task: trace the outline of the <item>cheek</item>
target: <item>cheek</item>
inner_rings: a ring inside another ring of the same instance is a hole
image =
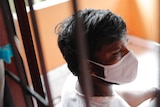
[[[126,55],[129,51],[127,48],[125,49],[124,49],[120,52],[122,53],[120,53],[116,56],[111,56],[110,59],[111,64],[115,64],[116,63],[120,60],[121,60],[122,57]]]
[[[104,65],[111,65],[116,63],[125,55],[130,51],[127,50],[129,49],[125,47],[123,48],[122,48],[121,52],[119,54],[113,55],[113,53],[109,52],[108,52],[104,50],[103,49],[99,51],[94,54],[94,59],[95,61],[100,63]]]
[[[102,53],[98,53],[94,56],[96,56],[95,59],[95,61],[100,63],[104,65],[110,65],[114,63],[115,63],[115,60],[116,62],[119,58],[116,57],[111,55],[110,53],[104,52],[100,52]]]
[[[115,64],[116,63],[121,59],[121,55],[118,56],[114,57],[116,56],[111,56],[109,60],[110,64],[109,65]]]
[[[105,61],[105,63],[110,59],[110,55],[105,52],[99,51],[101,52],[96,52],[95,55],[95,60],[94,58],[95,61],[100,63],[103,64],[104,64]]]
[[[122,52],[116,55],[111,55],[113,54],[105,52],[101,53],[97,53],[96,55],[96,59],[94,60],[104,65],[111,65],[116,63],[125,55],[130,51],[126,50],[123,50]]]

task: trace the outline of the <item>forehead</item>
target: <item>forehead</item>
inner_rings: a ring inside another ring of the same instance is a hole
[[[103,49],[104,47],[105,49],[105,50],[109,52],[119,49],[123,46],[127,44],[128,38],[126,37],[124,37],[119,40],[115,41],[112,43],[108,45],[104,45]]]

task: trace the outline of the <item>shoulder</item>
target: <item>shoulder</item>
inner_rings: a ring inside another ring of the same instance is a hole
[[[83,104],[79,96],[77,95],[76,90],[76,84],[78,80],[77,77],[72,74],[70,74],[67,78],[63,87],[61,97],[61,101],[62,107],[75,107],[73,106],[77,105],[77,107],[86,107],[84,106],[83,105]]]
[[[154,98],[156,90],[154,89],[156,88],[151,88],[149,89],[135,90],[131,90],[117,91],[117,92],[129,105],[133,106],[137,106],[141,104],[145,101],[149,99]]]
[[[131,106],[127,103],[129,102],[126,102],[126,100],[116,92],[113,93],[115,94],[112,102],[114,106],[126,107],[130,107]]]
[[[72,74],[69,74],[65,81],[64,86],[63,84],[62,95],[64,95],[69,94],[74,92],[77,80],[78,80],[77,77]]]

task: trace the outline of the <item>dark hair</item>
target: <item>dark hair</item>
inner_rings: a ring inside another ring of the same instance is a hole
[[[84,9],[86,10],[82,10],[78,11],[78,17],[82,18],[83,19],[82,22],[84,26],[84,32],[86,37],[88,53],[89,57],[90,58],[94,57],[92,56],[94,52],[99,50],[103,45],[109,44],[113,42],[122,38],[126,33],[126,25],[124,21],[120,16],[116,15],[109,10],[102,10],[88,9]],[[69,68],[74,75],[78,75],[79,73],[78,66],[79,66],[78,62],[77,53],[78,55],[75,40],[75,16],[73,13],[73,15],[64,20],[59,26],[58,33],[59,37],[58,38],[58,45],[60,49],[63,56],[67,63]]]

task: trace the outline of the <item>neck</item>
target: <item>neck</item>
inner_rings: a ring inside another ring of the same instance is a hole
[[[112,84],[106,82],[98,78],[95,78],[94,76],[93,81],[94,81],[93,88],[93,95],[96,96],[113,96],[113,91]]]
[[[106,82],[97,78],[94,78],[93,76],[92,80],[92,84],[93,94],[92,93],[93,97],[99,97],[97,96],[101,97],[99,96],[104,97],[109,96],[113,96],[113,93],[112,84]],[[77,82],[77,89],[79,92],[83,94],[83,90],[82,92],[80,86],[82,86],[82,83],[81,82]]]

